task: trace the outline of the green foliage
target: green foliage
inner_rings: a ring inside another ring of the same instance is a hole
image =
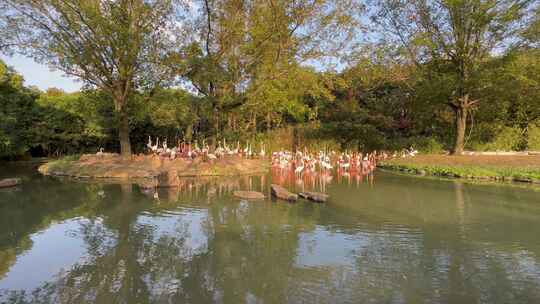
[[[529,126],[528,133],[528,149],[534,151],[540,151],[540,124],[531,124],[533,125]]]
[[[411,137],[411,142],[410,146],[411,146],[416,149],[420,152],[424,154],[441,154],[446,151],[445,150],[443,144],[440,143],[436,138],[430,137],[413,137],[412,139]]]
[[[12,157],[23,154],[29,149],[33,139],[31,128],[34,122],[34,115],[39,114],[35,109],[34,104],[36,93],[27,89],[22,86],[23,78],[14,71],[6,66],[1,60],[0,63],[0,158]]]
[[[20,50],[37,60],[43,62],[83,81],[87,86],[108,94],[118,115],[116,119],[122,154],[126,156],[132,155],[129,133],[128,101],[141,89],[146,88],[160,81],[163,75],[167,74],[168,69],[161,64],[167,50],[171,32],[173,8],[173,1],[128,0],[110,1],[88,0],[59,1],[49,0],[37,1],[25,0],[4,0],[6,9],[1,16],[10,19],[10,24],[0,24],[18,29],[14,37]]]
[[[415,174],[439,176],[444,177],[457,177],[475,179],[492,179],[509,180],[511,181],[515,179],[522,180],[540,180],[540,168],[528,168],[530,167],[518,168],[501,166],[499,167],[489,166],[453,165],[455,166],[435,165],[425,165],[409,163],[407,161],[398,160],[394,161],[385,161],[377,165],[383,168]]]
[[[515,38],[514,29],[519,26],[522,19],[530,13],[529,9],[534,7],[529,0],[501,0],[433,1],[396,1],[389,0],[380,2],[374,10],[373,21],[380,31],[386,34],[382,37],[391,37],[391,41],[385,41],[401,46],[407,59],[414,64],[431,66],[427,75],[429,80],[424,85],[434,84],[439,89],[443,83],[446,88],[440,91],[446,93],[444,98],[430,98],[430,102],[448,105],[454,113],[455,125],[453,153],[461,154],[463,150],[468,113],[480,105],[482,87],[481,82],[484,64],[495,50],[500,51],[508,50]]]
[[[381,32],[376,37],[383,39],[349,51],[347,64],[338,73],[319,64],[327,60],[336,63],[357,22],[363,10],[355,10],[361,3],[353,0],[279,1],[270,6],[264,1],[213,0],[197,2],[198,12],[192,15],[183,15],[183,8],[172,1],[107,1],[102,11],[99,1],[74,1],[73,7],[64,1],[8,1],[0,7],[26,8],[28,15],[22,16],[15,10],[1,11],[2,16],[18,17],[11,31],[24,43],[26,54],[80,78],[86,85],[84,91],[69,94],[54,88],[42,93],[25,87],[22,76],[0,63],[0,157],[14,157],[26,154],[43,155],[94,152],[103,147],[110,152],[120,150],[115,137],[124,133],[123,148],[132,145],[135,152],[143,152],[148,136],[158,136],[171,142],[181,139],[214,142],[225,139],[230,143],[251,141],[257,150],[260,142],[267,142],[270,149],[295,146],[321,149],[398,150],[411,146],[425,153],[439,153],[455,148],[457,112],[466,112],[464,139],[467,148],[482,150],[506,150],[539,149],[538,123],[540,119],[540,52],[537,46],[538,15],[528,16],[531,1],[517,0],[491,1],[426,1],[378,1],[373,8],[372,25]],[[167,44],[173,23],[172,8],[178,9],[186,32],[178,32],[175,43]],[[515,23],[522,19],[530,22],[520,30]],[[196,91],[196,95],[174,86],[180,84]],[[6,33],[6,23],[0,20],[0,33]],[[315,62],[319,71],[305,64]],[[136,20],[146,20],[146,27]]]
[[[494,132],[493,137],[490,141],[483,143],[472,143],[473,150],[480,151],[513,151],[520,150],[520,147],[524,138],[523,133],[520,129],[511,127],[506,127],[504,126],[499,128]]]

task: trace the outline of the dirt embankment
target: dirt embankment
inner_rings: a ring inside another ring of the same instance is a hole
[[[145,179],[157,178],[167,173],[170,177],[171,173],[180,177],[217,176],[231,176],[253,174],[266,172],[268,168],[268,162],[263,159],[246,159],[238,157],[226,157],[222,159],[210,161],[206,161],[201,158],[193,159],[179,159],[171,160],[154,156],[139,155],[126,160],[115,154],[106,154],[101,156],[95,155],[83,155],[77,160],[62,159],[49,162],[39,167],[39,171],[44,175],[61,176],[66,176],[80,178]]]

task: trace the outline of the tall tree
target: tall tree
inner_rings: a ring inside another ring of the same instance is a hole
[[[7,24],[14,27],[15,40],[23,53],[81,80],[88,86],[101,89],[109,94],[112,98],[118,118],[118,130],[122,156],[131,156],[128,107],[130,99],[135,91],[156,79],[154,72],[159,63],[159,59],[170,33],[167,29],[173,22],[169,22],[174,8],[171,0],[5,0]]]
[[[302,0],[298,1],[286,0],[202,0],[197,3],[201,11],[191,21],[193,28],[192,44],[185,48],[181,58],[184,64],[180,65],[181,75],[186,77],[201,95],[205,96],[212,105],[214,134],[219,132],[220,114],[255,100],[249,108],[243,109],[250,113],[252,109],[268,110],[270,105],[265,103],[264,96],[275,95],[275,91],[291,87],[283,83],[290,81],[289,72],[298,73],[299,64],[339,57],[354,33],[355,17],[361,6],[356,0],[326,0],[320,1]],[[267,94],[261,90],[274,90],[273,94]],[[252,127],[256,122],[252,121],[253,115],[249,114]]]
[[[448,85],[452,86],[452,92],[445,102],[454,111],[456,133],[454,142],[453,153],[458,155],[463,152],[468,113],[473,107],[478,106],[479,100],[477,82],[483,63],[497,52],[502,52],[510,46],[521,23],[534,1],[527,0],[385,0],[379,2],[373,19],[389,40],[402,46],[408,58],[419,66],[429,63],[434,67],[430,72],[448,75]]]

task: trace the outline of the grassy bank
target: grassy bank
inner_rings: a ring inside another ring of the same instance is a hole
[[[540,184],[540,156],[458,156],[436,155],[421,155],[410,158],[402,158],[385,161],[378,164],[378,167],[385,169],[420,175],[427,175],[443,177],[475,179],[482,180],[512,181],[534,183]]]

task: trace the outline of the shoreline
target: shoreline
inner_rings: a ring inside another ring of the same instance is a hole
[[[492,156],[469,155],[459,156],[437,155],[420,155],[413,157],[388,160],[380,162],[377,167],[385,170],[420,176],[428,176],[479,181],[528,183],[529,184],[540,185],[540,156],[510,156],[504,155]]]

